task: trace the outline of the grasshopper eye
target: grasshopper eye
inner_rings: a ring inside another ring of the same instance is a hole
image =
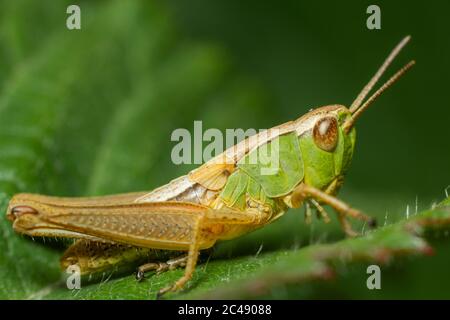
[[[338,141],[338,125],[337,121],[335,117],[325,117],[318,120],[314,126],[313,131],[313,138],[316,145],[321,149],[329,152],[333,150],[336,146]]]

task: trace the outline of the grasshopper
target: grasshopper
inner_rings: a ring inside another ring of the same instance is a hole
[[[218,241],[232,239],[267,225],[280,217],[290,208],[306,207],[306,219],[311,220],[310,207],[314,207],[318,215],[326,222],[330,220],[322,205],[326,204],[333,208],[345,233],[350,236],[356,236],[347,218],[356,218],[374,226],[374,220],[340,200],[335,196],[342,184],[353,155],[355,143],[355,121],[379,96],[415,64],[413,60],[403,67],[366,100],[367,96],[394,59],[409,40],[409,35],[397,45],[348,109],[342,105],[329,105],[314,109],[296,120],[285,123],[244,140],[190,172],[152,191],[96,197],[66,198],[31,194],[17,194],[10,200],[7,216],[16,232],[35,237],[64,237],[78,239],[67,250],[61,260],[62,268],[77,263],[86,275],[125,262],[145,257],[156,260],[168,252],[182,255],[164,262],[158,261],[148,262],[139,267],[136,275],[139,280],[150,270],[161,272],[181,266],[185,267],[184,275],[173,284],[159,290],[159,294],[182,289],[194,273],[200,251],[210,248]],[[275,174],[261,175],[263,164],[259,162],[251,163],[245,161],[261,147],[278,144],[279,165]]]

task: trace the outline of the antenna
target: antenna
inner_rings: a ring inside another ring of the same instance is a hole
[[[378,70],[375,74],[363,89],[351,105],[349,109],[351,113],[355,112],[360,106],[365,98],[376,84],[380,78],[395,58],[399,53],[405,46],[409,41],[411,37],[407,36],[400,41],[400,42],[392,51]]]
[[[359,107],[345,123],[343,128],[345,132],[348,132],[351,128],[358,117],[385,91],[389,88],[403,76],[411,67],[415,65],[415,61],[413,59],[398,71],[387,81],[370,97],[364,103],[361,107]]]

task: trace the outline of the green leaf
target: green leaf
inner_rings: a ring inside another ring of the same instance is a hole
[[[161,6],[150,1],[114,1],[106,3],[83,3],[82,31],[68,31],[61,16],[68,3],[47,0],[34,5],[27,1],[3,1],[1,14],[0,43],[0,94],[0,212],[4,213],[11,195],[20,192],[36,192],[57,195],[74,196],[150,190],[190,170],[192,166],[174,166],[170,158],[171,147],[170,134],[176,128],[191,128],[195,119],[203,120],[204,127],[230,128],[249,126],[256,128],[268,123],[276,112],[266,90],[254,81],[240,74],[225,49],[212,44],[195,42],[179,34],[170,15]],[[446,241],[450,215],[448,199],[436,207],[405,219],[393,216],[389,224],[359,238],[343,240],[336,220],[329,226],[314,222],[310,229],[301,222],[295,210],[271,225],[239,239],[219,244],[213,253],[206,255],[184,292],[167,295],[167,298],[245,298],[249,297],[286,298],[338,297],[344,294],[354,298],[360,293],[368,295],[365,285],[366,273],[354,266],[374,264],[386,265],[388,276],[397,266],[425,261],[425,267],[415,266],[413,276],[424,270],[441,272],[435,259],[418,257],[436,247],[437,257],[449,247]],[[136,282],[132,273],[109,273],[98,279],[83,279],[81,290],[68,291],[65,281],[66,274],[59,269],[59,259],[67,242],[51,239],[32,239],[15,234],[3,214],[0,220],[0,298],[13,299],[152,299],[161,287],[170,284],[184,274],[181,269],[150,277],[141,283]],[[361,200],[354,191],[347,199],[373,211],[383,222],[384,212],[376,208],[377,199],[386,195],[367,195]],[[358,276],[365,291],[357,288],[347,291],[348,284],[328,281],[333,274],[335,280]],[[387,291],[400,298],[404,292]],[[417,257],[405,262],[400,256]]]

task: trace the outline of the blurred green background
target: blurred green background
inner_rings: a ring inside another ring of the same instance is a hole
[[[82,29],[69,31],[65,28],[67,6],[73,1],[3,1],[0,6],[0,188],[2,213],[10,196],[17,192],[35,192],[71,196],[149,190],[191,170],[193,166],[175,166],[170,159],[170,152],[175,143],[170,141],[170,133],[177,128],[193,129],[193,120],[203,120],[203,128],[266,128],[297,118],[313,107],[336,103],[349,105],[373,74],[392,48],[406,35],[412,35],[412,41],[396,60],[384,79],[412,58],[418,62],[413,70],[376,102],[358,121],[356,153],[341,195],[344,200],[387,223],[394,222],[429,206],[445,196],[445,188],[450,185],[448,134],[450,111],[447,94],[450,72],[447,13],[450,8],[448,1],[433,1],[420,5],[405,1],[380,1],[382,30],[368,30],[366,8],[373,3],[365,1],[206,1],[80,1]],[[444,271],[450,260],[446,253],[450,248],[446,239],[435,257],[403,262],[389,269],[387,289],[374,293],[365,288],[365,273],[349,267],[338,282],[304,288],[291,287],[272,292],[269,298],[407,298],[450,297]],[[19,237],[12,232],[10,223],[1,219],[0,287],[4,298],[35,298],[61,275],[57,264],[59,250]],[[254,254],[263,243],[263,253],[300,246],[313,242],[329,242],[344,237],[335,222],[329,227],[316,222],[310,229],[295,212],[266,229],[218,248],[217,259]],[[117,298],[141,298],[140,294],[125,296],[116,293]],[[53,297],[67,298],[56,290]],[[38,266],[29,271],[26,265]]]

